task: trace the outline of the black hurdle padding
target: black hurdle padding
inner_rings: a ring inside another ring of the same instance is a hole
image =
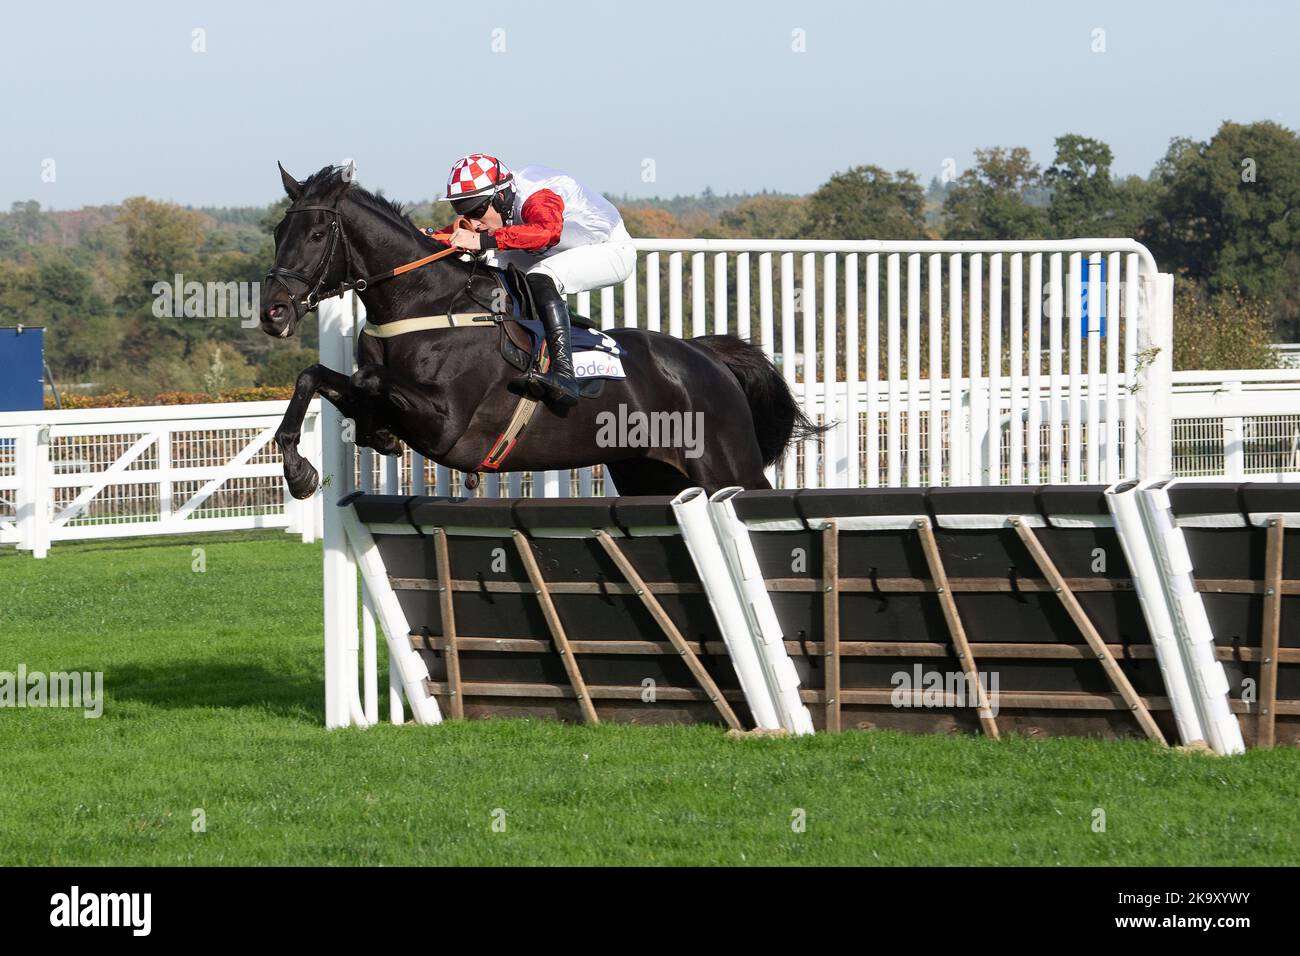
[[[722,723],[722,718],[593,532],[606,530],[687,641],[699,643],[699,659],[747,727],[752,722],[715,620],[666,497],[559,499],[415,499],[368,495],[354,501],[360,518],[371,527],[413,634],[443,637],[435,555],[428,535],[437,526],[446,532],[466,715],[582,720],[561,658],[518,549],[515,532],[520,532],[535,558],[569,642],[580,642],[574,654],[601,720],[655,723]],[[414,644],[426,661],[440,707],[448,713],[446,654],[417,637]],[[374,523],[404,524],[409,510],[425,534],[382,533]]]
[[[1280,482],[1241,483],[1240,482],[1175,482],[1167,487],[1171,508],[1182,530],[1195,577],[1225,670],[1234,704],[1248,745],[1255,742],[1257,706],[1241,700],[1250,686],[1259,687],[1261,663],[1258,659],[1264,626],[1265,570],[1270,515],[1283,516],[1281,580],[1300,581],[1300,484]],[[1300,646],[1300,596],[1283,590],[1280,603],[1280,656],[1277,671],[1277,700],[1275,731],[1277,742],[1300,743],[1300,666],[1288,660]]]
[[[999,690],[1025,706],[1002,705],[999,726],[1025,733],[1141,734],[1127,709],[1095,710],[1095,694],[1114,698],[1114,690],[1093,655],[1081,652],[1085,641],[1007,518],[1023,515],[1064,578],[1091,586],[1075,595],[1106,644],[1134,649],[1134,656],[1115,655],[1139,693],[1164,703],[1164,689],[1129,571],[1110,519],[1103,487],[1003,487],[910,489],[816,489],[790,493],[742,492],[732,499],[738,517],[745,521],[785,636],[805,651],[795,658],[804,689],[822,690],[825,669],[819,652],[824,639],[823,526],[834,518],[839,529],[841,677],[843,726],[886,727],[913,730],[979,727],[972,710],[923,711],[854,701],[854,697],[876,699],[899,682],[899,673],[949,676],[960,670],[915,522],[920,518],[930,522],[967,636],[974,647],[980,672],[996,672]],[[983,656],[980,645],[1002,645],[1008,656]],[[1175,730],[1168,710],[1156,716],[1169,734]],[[816,724],[822,722],[821,708],[809,705]],[[856,654],[846,642],[868,642]]]

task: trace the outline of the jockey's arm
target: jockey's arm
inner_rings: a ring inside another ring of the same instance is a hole
[[[530,252],[541,252],[557,244],[560,240],[563,229],[564,205],[562,198],[550,189],[541,189],[529,196],[521,208],[521,223],[501,227],[481,236],[482,249],[520,250]]]
[[[542,189],[530,195],[521,208],[521,223],[479,233],[481,250],[497,249],[542,252],[559,242],[563,229],[564,204],[562,198],[552,190]],[[440,231],[448,235],[455,230],[454,223]]]

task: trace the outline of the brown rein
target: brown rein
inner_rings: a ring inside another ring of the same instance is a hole
[[[357,291],[363,291],[372,283],[387,280],[414,270],[455,253],[466,251],[450,245],[445,249],[425,257],[406,263],[386,272],[358,280],[353,286]],[[453,225],[453,231],[461,229],[473,229],[470,221],[466,218],[460,216]],[[435,240],[446,243],[453,233],[425,233]]]

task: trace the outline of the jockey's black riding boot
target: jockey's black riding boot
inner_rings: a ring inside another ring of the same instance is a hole
[[[545,329],[549,352],[549,366],[546,372],[533,370],[516,382],[562,406],[577,405],[579,392],[572,365],[570,320],[567,305],[550,277],[538,274],[530,274],[526,278],[538,315]]]

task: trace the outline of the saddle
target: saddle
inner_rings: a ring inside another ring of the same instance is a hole
[[[499,351],[506,362],[525,374],[533,367],[545,372],[549,361],[544,328],[522,272],[512,264],[504,270],[493,267],[489,274],[509,304],[509,312],[480,311],[411,317],[374,326],[366,324],[363,333],[380,338],[390,338],[414,332],[465,327],[489,329],[495,326],[499,331]],[[602,393],[604,380],[625,378],[619,346],[587,317],[570,312],[571,348],[581,397],[597,397]]]
[[[500,352],[507,362],[525,374],[534,367],[544,372],[549,363],[545,333],[523,273],[513,263],[504,270],[495,269],[493,274],[513,305],[511,315],[492,316],[500,327]],[[570,310],[571,348],[577,370],[579,352],[602,351],[616,358],[619,354],[617,347],[588,317],[579,315]],[[598,372],[579,377],[579,395],[585,398],[600,397],[607,377],[623,377],[621,363],[615,363],[617,374],[602,375]]]
[[[534,365],[542,372],[550,366],[544,329],[523,273],[511,263],[505,271],[494,267],[490,274],[510,304],[508,313],[489,311],[411,317],[375,326],[365,325],[362,332],[379,338],[390,338],[412,332],[465,327],[488,329],[494,326],[499,330],[499,351],[506,362],[526,374]],[[625,379],[619,345],[594,325],[589,318],[570,313],[571,344],[580,397],[595,398],[602,394],[606,378]],[[478,471],[499,471],[538,406],[538,399],[525,395],[520,397],[512,416],[475,471],[466,475],[465,486],[472,489],[478,486]]]

